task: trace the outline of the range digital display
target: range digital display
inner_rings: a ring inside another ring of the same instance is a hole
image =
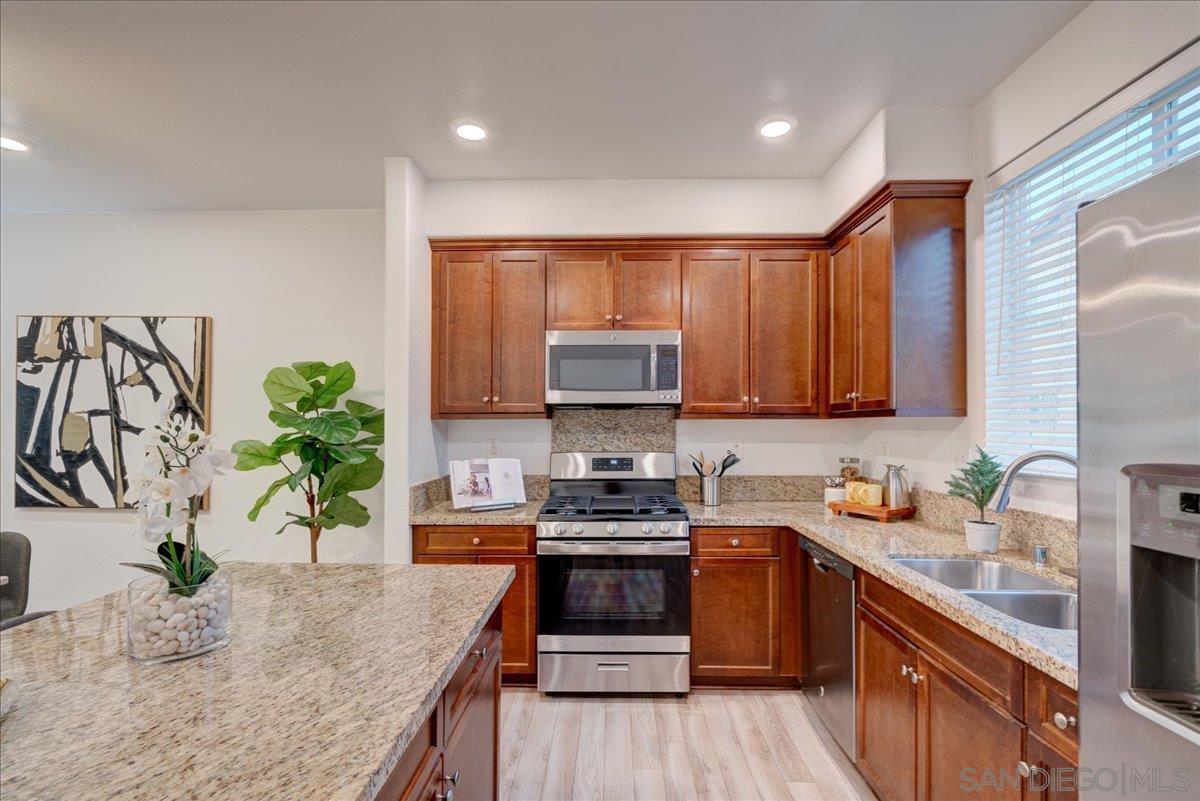
[[[593,457],[591,468],[593,472],[633,472],[633,459],[629,457]]]

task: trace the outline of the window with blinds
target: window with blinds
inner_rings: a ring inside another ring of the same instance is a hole
[[[986,449],[1005,463],[1028,450],[1048,448],[1077,453],[1075,214],[1080,205],[1122,189],[1200,152],[1200,70],[1195,71],[989,194],[985,210]],[[1056,462],[1038,463],[1037,468],[1046,473],[1074,474],[1072,469]]]

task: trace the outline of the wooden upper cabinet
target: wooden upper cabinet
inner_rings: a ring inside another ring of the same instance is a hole
[[[548,253],[546,269],[546,304],[545,326],[551,330],[583,330],[611,328],[614,320],[613,299],[614,268],[610,252],[595,251],[577,252],[563,251]]]
[[[750,411],[749,279],[750,273],[748,253],[736,251],[700,251],[684,253],[682,259],[683,302],[682,307],[683,412],[698,414],[744,413]]]
[[[820,284],[820,253],[813,251],[766,251],[752,253],[750,267],[750,378],[751,412],[767,414],[816,414],[819,405],[818,386],[819,345],[818,334]]]
[[[491,253],[461,252],[438,253],[434,286],[434,348],[433,411],[442,414],[476,414],[489,412],[492,380],[492,270],[493,258]]]
[[[858,245],[857,315],[858,319],[857,372],[855,405],[858,410],[892,409],[891,394],[892,345],[891,340],[892,278],[891,261],[892,257],[891,224],[889,213],[885,211],[864,225],[857,235]]]
[[[651,252],[620,252],[616,254],[613,287],[614,328],[644,330],[675,330],[681,328],[681,260],[679,252],[671,251]]]
[[[545,320],[546,256],[537,252],[500,252],[493,255],[493,309],[491,407],[492,413],[542,413],[545,409]]]
[[[917,648],[872,615],[860,608],[857,613],[858,624],[856,661],[857,679],[857,723],[858,767],[879,797],[891,801],[916,801],[918,780],[917,739],[917,689],[908,676],[908,671],[917,667]]]
[[[857,371],[857,327],[858,239],[856,235],[850,235],[837,244],[831,251],[829,273],[828,344],[829,358],[827,376],[829,411],[834,412],[853,411]]]
[[[692,620],[691,675],[698,677],[774,677],[780,674],[781,611],[780,559],[776,557],[692,557],[691,608]]]

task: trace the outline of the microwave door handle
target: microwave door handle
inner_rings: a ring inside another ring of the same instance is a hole
[[[657,377],[657,346],[651,345],[650,348],[650,385],[647,389],[652,392],[657,391],[658,386]]]

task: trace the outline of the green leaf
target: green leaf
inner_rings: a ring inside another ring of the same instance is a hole
[[[349,445],[331,445],[329,448],[330,453],[340,462],[350,464],[358,464],[363,462],[374,453],[373,449],[362,449]]]
[[[326,375],[330,368],[329,364],[319,361],[302,361],[292,363],[291,367],[307,381]]]
[[[312,470],[313,464],[311,461],[305,461],[295,473],[287,477],[287,482],[290,489],[294,492],[299,486],[301,481],[308,477]]]
[[[348,398],[345,402],[346,410],[353,415],[360,418],[367,416],[373,413],[381,413],[382,410],[369,404]]]
[[[316,402],[313,396],[309,395],[301,398],[296,402],[296,408],[301,412],[310,412],[317,408]]]
[[[285,446],[290,450],[293,445],[294,446],[307,440],[308,438],[307,434],[301,433],[286,433],[278,436],[272,441],[272,445]]]
[[[331,468],[323,479],[318,495],[318,500],[324,502],[341,494],[369,489],[377,485],[383,476],[384,464],[376,455],[371,455],[365,461],[356,464],[348,463],[338,463]]]
[[[343,524],[352,527],[362,527],[370,521],[370,514],[365,506],[349,495],[343,494],[335,497],[327,504],[321,516],[324,521],[324,527],[331,529]]]
[[[355,368],[348,362],[341,362],[329,368],[325,376],[324,383],[315,393],[314,398],[318,406],[324,408],[331,407],[338,398],[353,387],[356,379]]]
[[[245,471],[278,463],[282,451],[281,446],[268,444],[257,440],[241,440],[234,443],[231,450],[237,457],[235,469]]]
[[[384,444],[384,436],[381,434],[377,434],[357,440],[352,443],[355,446],[378,446]]]
[[[307,528],[309,526],[306,518],[290,520],[282,525],[274,534],[278,535],[282,534],[289,526],[295,525]]]
[[[301,431],[308,430],[309,419],[293,412],[281,412],[273,410],[267,413],[269,420],[281,428],[292,428]]]
[[[279,479],[273,482],[262,496],[258,498],[252,507],[247,516],[250,521],[256,521],[261,511],[272,499],[281,488],[289,483],[290,475]]]
[[[332,444],[344,444],[350,442],[358,433],[361,427],[358,419],[343,411],[332,411],[322,413],[309,421],[309,432],[315,437]]]
[[[269,371],[263,383],[263,389],[270,400],[283,404],[297,402],[313,394],[313,390],[306,379],[294,369],[286,367],[276,367]]]

